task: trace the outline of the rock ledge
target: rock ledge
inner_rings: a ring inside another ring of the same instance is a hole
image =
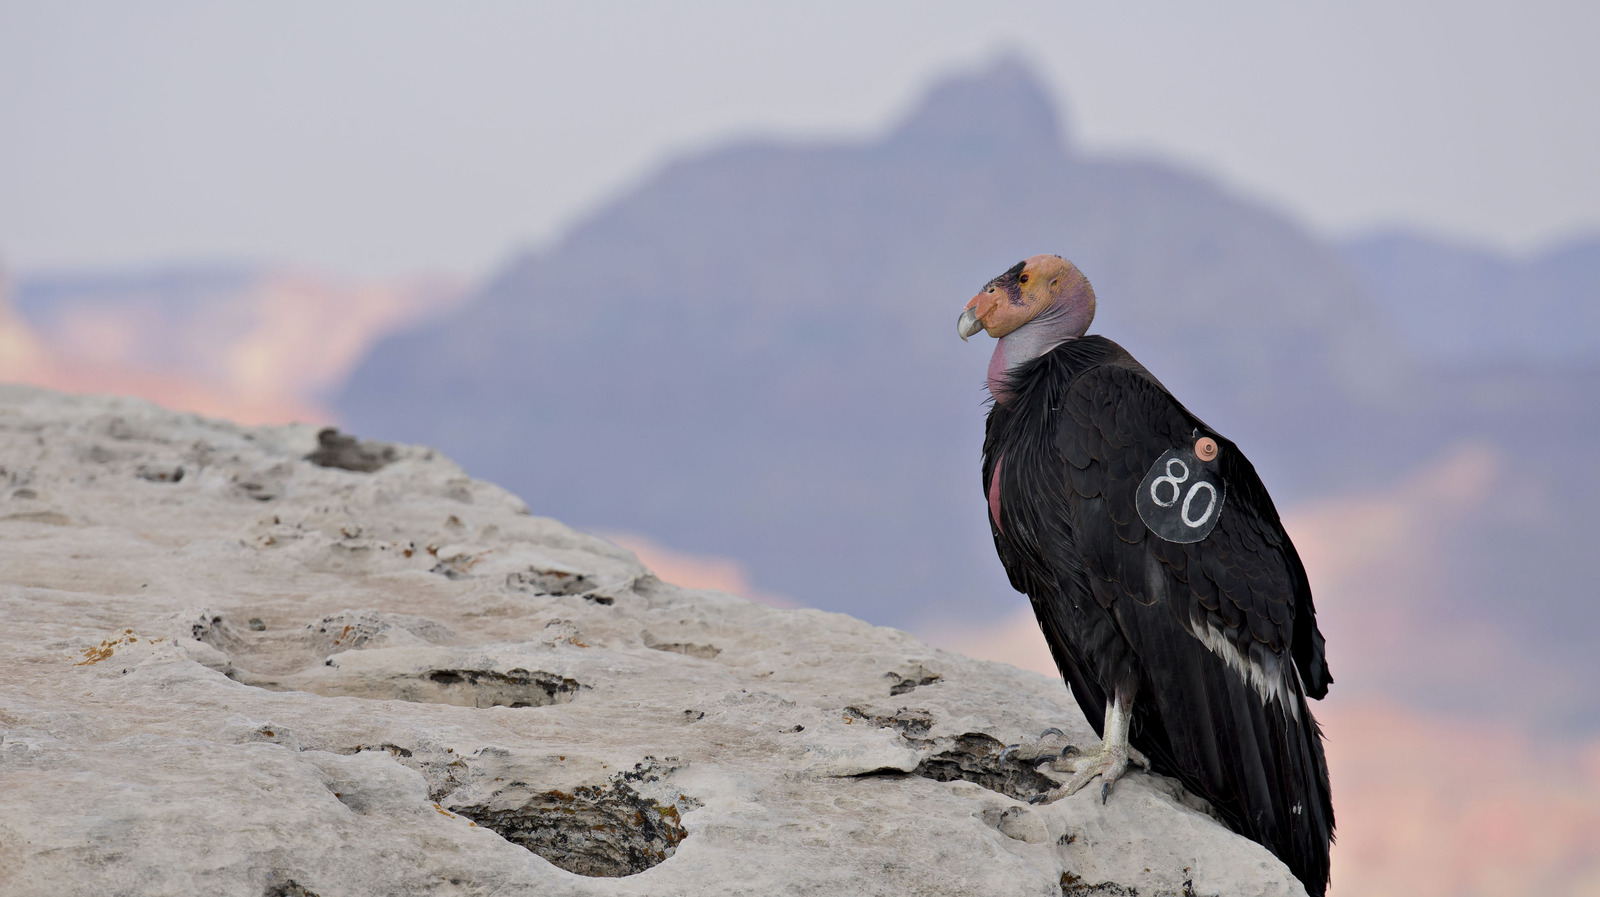
[[[5,662],[0,675],[0,888],[11,895],[85,894],[392,895],[804,894],[1275,895],[1304,892],[1272,855],[1184,805],[1172,781],[1131,772],[1103,808],[1090,792],[1043,807],[1024,802],[1048,780],[1000,756],[1000,746],[1054,724],[1084,743],[1094,740],[1060,681],[931,649],[908,634],[813,610],[776,610],[728,595],[663,584],[621,548],[528,513],[520,501],[425,448],[335,441],[311,427],[246,429],[119,398],[75,397],[9,385],[0,389],[0,584]]]

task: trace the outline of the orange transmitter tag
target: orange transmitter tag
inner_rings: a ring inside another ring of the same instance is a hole
[[[1200,460],[1209,462],[1217,457],[1218,453],[1218,445],[1212,438],[1203,436],[1194,443],[1194,453]]]

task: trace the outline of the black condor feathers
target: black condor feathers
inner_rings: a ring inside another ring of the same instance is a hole
[[[1128,743],[1148,757],[1152,766],[1206,799],[1234,830],[1264,845],[1286,863],[1313,896],[1325,893],[1334,820],[1320,732],[1305,699],[1324,697],[1331,681],[1304,568],[1257,473],[1237,447],[1193,415],[1120,346],[1100,336],[1068,340],[1006,373],[1005,397],[989,412],[982,471],[996,547],[1013,585],[1029,596],[1057,664],[1091,725],[1105,738],[1107,708],[1114,695],[1129,696]]]

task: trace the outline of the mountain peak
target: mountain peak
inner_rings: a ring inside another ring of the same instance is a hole
[[[1063,123],[1052,96],[1036,71],[1016,57],[1006,56],[979,70],[949,77],[935,83],[889,137],[891,142],[951,146],[974,152],[1015,151],[1020,149],[1060,153],[1067,144]]]

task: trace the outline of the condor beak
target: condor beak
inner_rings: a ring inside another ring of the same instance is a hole
[[[963,311],[958,320],[958,333],[963,341],[967,341],[969,337],[983,329],[983,324],[979,321],[976,306],[978,300],[974,299]]]

